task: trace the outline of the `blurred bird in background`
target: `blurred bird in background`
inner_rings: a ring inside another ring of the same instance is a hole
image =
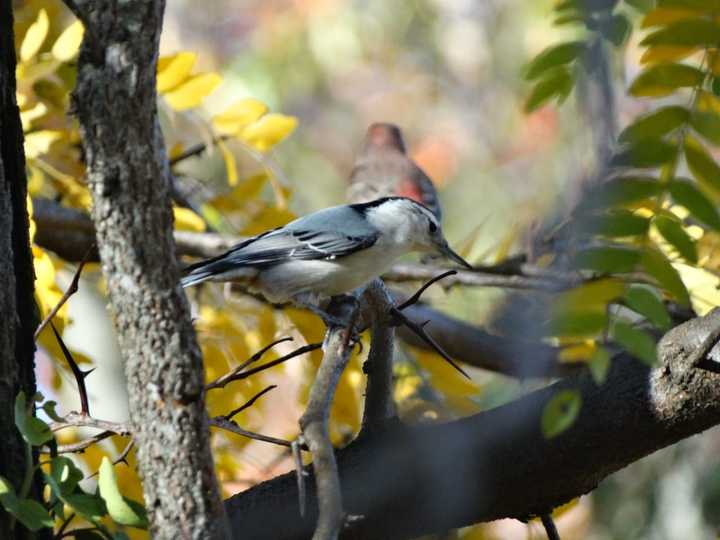
[[[441,221],[441,210],[437,192],[430,177],[407,155],[406,148],[400,128],[392,123],[373,123],[369,127],[361,150],[349,178],[348,200],[353,203],[361,203],[389,196],[400,196],[412,199],[424,205]]]

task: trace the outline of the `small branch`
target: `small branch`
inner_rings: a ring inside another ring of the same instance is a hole
[[[364,434],[383,425],[388,419],[395,416],[395,409],[393,397],[393,377],[394,329],[389,314],[394,302],[380,279],[374,281],[367,287],[365,294],[371,313],[372,326],[370,348],[367,359],[363,365],[363,371],[367,376],[367,383],[362,424],[360,435]]]
[[[55,432],[72,427],[84,427],[95,428],[111,432],[116,435],[127,436],[131,434],[130,425],[127,423],[108,421],[97,419],[84,414],[73,411],[66,415],[63,422],[52,422],[49,424],[51,431]]]
[[[410,319],[396,308],[391,308],[391,313],[395,319],[395,324],[398,325],[402,324],[410,330],[428,345],[452,366],[456,370],[468,379],[472,378],[456,363],[453,360],[435,340],[425,331],[424,327],[430,320],[422,324],[418,324]]]
[[[330,409],[339,380],[349,360],[352,349],[348,342],[348,335],[353,333],[353,323],[346,328],[339,326],[332,326],[328,329],[324,343],[324,356],[311,389],[307,407],[300,420],[302,434],[307,443],[313,457],[313,466],[316,480],[319,516],[312,540],[327,540],[336,539],[344,521],[341,488],[333,447],[329,438],[328,424]],[[355,321],[357,308],[355,303],[352,314],[345,320]]]
[[[134,440],[131,439],[117,458],[112,461],[112,466],[116,465],[121,462],[129,465],[127,461],[127,457],[134,446]],[[99,470],[94,473],[87,478],[93,478],[99,474]]]
[[[261,396],[277,387],[277,385],[270,385],[257,393],[250,399],[245,403],[236,409],[224,416],[225,420],[231,421],[234,416],[245,410],[253,405]]]
[[[81,404],[81,413],[86,416],[90,414],[89,409],[89,402],[85,383],[85,379],[94,369],[94,368],[87,371],[82,371],[77,364],[55,327],[50,319],[49,323],[56,338],[76,380]]]
[[[105,430],[87,439],[74,443],[63,445],[59,445],[57,448],[57,454],[68,453],[81,453],[90,446],[99,442],[116,434],[114,431],[109,431]],[[51,450],[41,450],[41,453],[51,453]]]
[[[322,347],[322,343],[312,343],[299,348],[284,356],[251,369],[238,374],[231,380],[241,380],[247,378],[260,372],[276,366],[298,356],[318,349]]]
[[[289,448],[292,448],[292,442],[287,440],[264,435],[241,428],[233,421],[229,420],[223,416],[217,416],[219,417],[210,418],[209,421],[210,425],[251,439],[278,445]]]
[[[720,372],[720,364],[717,362],[707,358],[708,355],[720,340],[720,324],[712,329],[706,337],[702,341],[698,347],[693,353],[690,359],[691,364],[696,367],[717,373]]]
[[[543,514],[541,517],[541,521],[546,532],[548,540],[561,540],[552,516],[549,514]]]
[[[204,390],[208,391],[217,388],[222,388],[234,380],[238,380],[237,376],[250,365],[258,360],[269,350],[276,345],[284,342],[293,341],[293,337],[287,337],[274,341],[254,354],[248,359],[230,372],[207,384]]]
[[[439,281],[449,276],[458,274],[456,270],[450,270],[436,276],[429,280],[423,285],[408,299],[397,306],[394,307],[401,311],[408,307],[417,303],[420,299],[422,295],[430,286]]]
[[[305,481],[304,481],[306,473],[304,469],[302,461],[301,448],[302,442],[299,440],[294,440],[291,445],[291,450],[295,468],[298,492],[299,513],[301,517],[304,517],[306,512],[306,500]]]
[[[34,334],[34,339],[37,340],[39,335],[71,296],[78,291],[78,284],[82,271],[90,256],[93,249],[95,249],[94,243],[86,252],[77,269],[69,286],[59,301],[37,328]]]

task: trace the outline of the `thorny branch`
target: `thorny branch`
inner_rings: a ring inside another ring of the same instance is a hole
[[[341,318],[349,321],[347,327],[331,326],[327,331],[323,348],[325,353],[311,389],[307,407],[300,420],[302,435],[312,453],[317,490],[319,514],[312,540],[331,540],[336,538],[344,522],[341,488],[333,447],[329,438],[328,424],[330,409],[340,377],[346,366],[352,351],[351,336],[354,331],[354,324],[357,314],[357,304],[353,304],[352,311]],[[297,474],[303,474],[301,469]]]
[[[81,405],[81,414],[87,416],[90,414],[89,409],[89,403],[87,391],[85,383],[85,379],[95,368],[85,371],[81,370],[77,364],[69,350],[60,336],[51,320],[49,323],[57,341],[71,369],[77,384]]]

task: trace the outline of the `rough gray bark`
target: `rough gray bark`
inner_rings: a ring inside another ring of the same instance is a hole
[[[73,95],[73,111],[79,120],[93,201],[92,217],[127,376],[131,419],[152,535],[155,539],[204,538],[225,538],[228,532],[210,450],[208,424],[205,405],[203,365],[185,297],[177,282],[179,274],[173,241],[167,158],[157,118],[155,77],[164,1],[68,0],[68,4],[87,28],[79,56],[77,85]]]
[[[34,357],[35,348],[33,334],[38,323],[34,299],[34,275],[29,235],[29,223],[26,204],[27,184],[21,122],[15,96],[16,87],[15,76],[16,59],[14,45],[12,2],[3,2],[0,6],[0,431],[3,435],[3,443],[0,447],[0,474],[8,478],[16,487],[20,486],[26,466],[25,460],[25,445],[14,425],[14,400],[20,390],[31,396],[35,392]],[[0,510],[0,538],[10,538],[8,516]],[[30,538],[31,534],[18,524],[15,528],[15,538]],[[40,487],[36,481],[31,495],[39,499]],[[47,530],[37,533],[37,538],[50,538]]]
[[[720,423],[720,375],[693,366],[693,354],[711,331],[720,325],[720,308],[705,318],[695,319],[671,330],[659,344],[659,365],[653,370],[628,357],[617,358],[605,383],[599,388],[588,374],[570,378],[504,406],[454,422],[412,427],[395,427],[356,442],[337,453],[345,511],[359,517],[345,528],[342,539],[404,539],[504,517],[522,518],[542,514],[595,488],[604,477],[655,451]],[[295,478],[291,473],[266,482],[225,501],[233,529],[255,540],[284,540],[309,538],[316,515],[315,487],[312,478],[308,481],[308,512],[304,520],[298,516]],[[570,388],[580,389],[583,401],[580,416],[569,430],[550,440],[543,439],[540,429],[540,416],[546,403],[557,391]],[[710,358],[720,363],[720,346],[715,347]]]

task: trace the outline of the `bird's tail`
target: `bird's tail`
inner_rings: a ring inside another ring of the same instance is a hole
[[[216,258],[199,262],[189,266],[184,269],[185,276],[181,280],[181,285],[184,288],[196,285],[206,281],[217,281],[221,282],[234,281],[243,281],[251,279],[257,275],[257,269],[250,267],[240,265],[229,260],[225,254]]]

